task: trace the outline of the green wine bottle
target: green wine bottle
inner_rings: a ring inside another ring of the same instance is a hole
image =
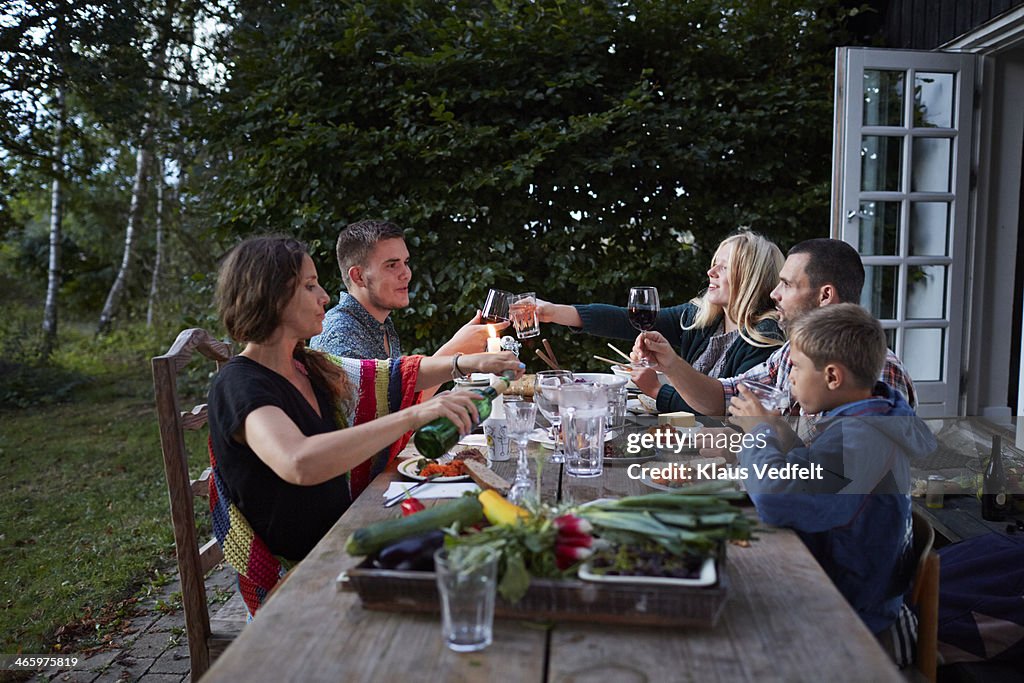
[[[430,459],[438,459],[446,453],[457,444],[460,436],[458,429],[450,419],[444,417],[440,417],[425,425],[416,431],[414,437],[414,443],[417,450],[423,457]],[[511,379],[503,377],[496,377],[488,387],[482,390],[476,389],[469,390],[480,395],[480,399],[474,398],[473,402],[477,407],[479,418],[473,425],[475,427],[490,416],[492,408],[492,401],[510,386]]]

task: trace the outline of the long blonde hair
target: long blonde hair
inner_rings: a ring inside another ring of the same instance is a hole
[[[740,337],[750,345],[763,348],[782,345],[782,341],[765,335],[757,329],[757,325],[766,319],[779,319],[770,294],[778,283],[780,271],[785,259],[778,247],[764,236],[748,231],[742,231],[728,237],[719,244],[711,261],[712,267],[723,247],[731,245],[732,249],[729,266],[730,290],[728,309],[732,320],[737,324]],[[711,326],[725,312],[721,306],[709,302],[706,293],[690,301],[699,308],[692,325],[682,327],[686,330]]]

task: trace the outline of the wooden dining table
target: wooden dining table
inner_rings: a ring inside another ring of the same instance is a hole
[[[715,626],[650,626],[562,621],[543,623],[496,617],[493,644],[478,653],[456,653],[445,647],[437,614],[367,610],[357,594],[339,589],[338,576],[364,559],[347,555],[343,545],[352,531],[371,522],[398,514],[398,507],[383,508],[384,492],[391,481],[402,478],[393,465],[370,485],[308,556],[291,573],[235,641],[215,662],[203,681],[477,681],[584,682],[737,681],[903,681],[903,677],[797,536],[787,529],[761,529],[749,547],[728,546],[728,598]],[[629,477],[625,466],[608,466],[601,477],[583,480],[568,476],[560,465],[542,465],[541,492],[545,500],[582,500],[651,492],[642,482]],[[504,461],[493,468],[511,480],[514,463]]]

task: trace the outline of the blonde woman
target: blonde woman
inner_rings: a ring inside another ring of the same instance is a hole
[[[708,287],[702,295],[685,304],[664,308],[660,311],[654,330],[660,332],[694,368],[711,377],[734,377],[763,362],[784,341],[770,292],[777,284],[784,257],[776,245],[761,235],[742,230],[719,243],[708,271]],[[541,321],[566,325],[594,335],[629,340],[635,339],[636,331],[629,323],[626,308],[602,304],[562,305],[539,301],[538,312]],[[691,409],[671,385],[660,385],[654,369],[638,368],[633,371],[633,380],[644,393],[656,399],[659,413]]]

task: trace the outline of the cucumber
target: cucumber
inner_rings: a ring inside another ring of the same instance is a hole
[[[355,556],[371,554],[388,545],[406,538],[449,526],[457,522],[464,528],[483,521],[483,508],[476,496],[465,496],[453,501],[431,507],[409,516],[383,520],[356,530],[351,534],[346,543],[346,552]]]

